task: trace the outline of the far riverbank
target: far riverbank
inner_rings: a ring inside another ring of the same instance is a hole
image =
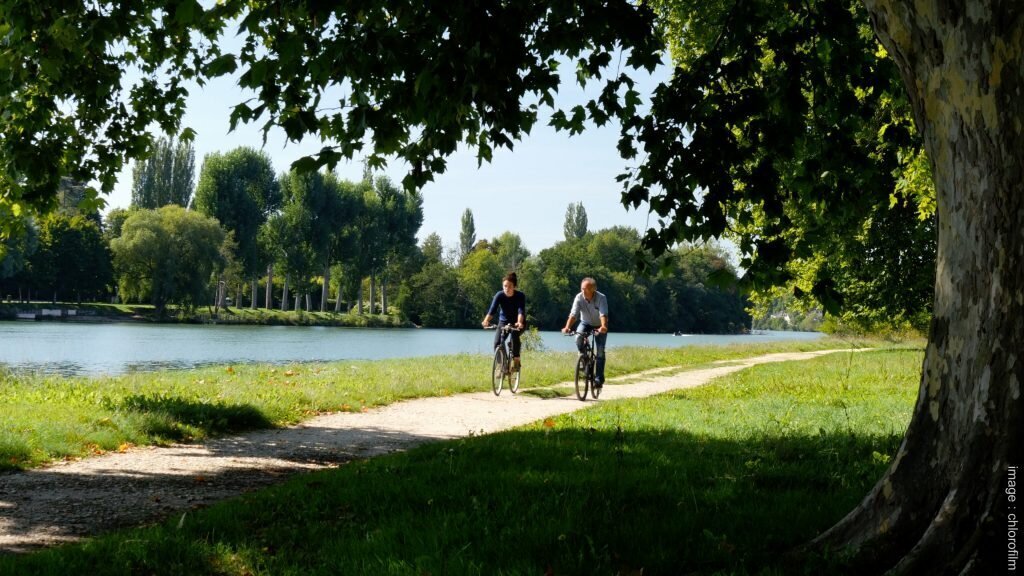
[[[204,324],[278,326],[333,326],[337,327],[410,328],[415,326],[395,315],[338,313],[332,312],[288,311],[228,307],[230,308],[215,310],[211,307],[200,307],[190,311],[171,307],[163,318],[157,315],[152,305],[136,305],[91,303],[83,304],[32,302],[28,303],[0,303],[0,320],[49,321],[99,323],[126,322],[161,324]]]

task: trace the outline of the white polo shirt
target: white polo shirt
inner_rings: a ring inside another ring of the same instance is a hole
[[[595,294],[591,301],[586,300],[582,292],[577,294],[572,304],[570,316],[577,317],[582,322],[590,326],[595,327],[601,326],[600,316],[608,316],[608,310],[607,297],[602,293],[595,290]]]

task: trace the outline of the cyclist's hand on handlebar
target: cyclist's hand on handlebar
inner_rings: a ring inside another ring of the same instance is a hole
[[[487,329],[488,329],[492,326],[486,321],[482,321],[484,322],[481,322],[482,328]]]
[[[607,327],[602,326],[598,328],[597,331],[600,334],[606,334],[608,331]]]
[[[514,326],[517,330],[523,330],[525,324],[517,322]]]
[[[561,331],[564,334],[570,334],[570,329],[566,327],[563,327]]]

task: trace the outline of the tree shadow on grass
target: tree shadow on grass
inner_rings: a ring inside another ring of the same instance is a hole
[[[179,398],[155,398],[150,396],[136,395],[125,398],[110,408],[144,415],[146,422],[146,433],[165,440],[186,440],[239,431],[269,428],[275,426],[266,416],[253,406],[242,404],[232,404],[193,402]]]
[[[0,473],[0,574],[7,574],[3,552],[25,552],[56,543],[65,542],[180,515],[253,490],[282,482],[292,475],[416,445],[436,439],[390,430],[369,428],[327,429],[305,427],[296,429],[271,429],[243,435],[220,437],[203,444],[182,444],[144,453],[141,459],[124,454],[112,453],[87,459],[74,466],[55,466],[18,472]]]
[[[874,483],[901,439],[896,434],[844,433],[725,438],[685,432],[540,428],[425,445],[405,453],[363,461],[329,471],[302,476],[285,484],[211,507],[180,525],[173,521],[140,535],[118,533],[89,544],[21,558],[0,558],[0,570],[66,570],[105,573],[216,573],[218,563],[232,557],[243,570],[257,567],[269,573],[338,574],[344,573],[519,574],[683,574],[814,574],[830,568],[815,558],[786,559],[779,555],[820,533],[853,507]]]

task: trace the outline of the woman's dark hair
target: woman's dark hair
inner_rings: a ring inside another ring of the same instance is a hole
[[[515,288],[518,286],[518,281],[516,272],[510,272],[503,277],[503,281],[507,280],[511,282]]]

